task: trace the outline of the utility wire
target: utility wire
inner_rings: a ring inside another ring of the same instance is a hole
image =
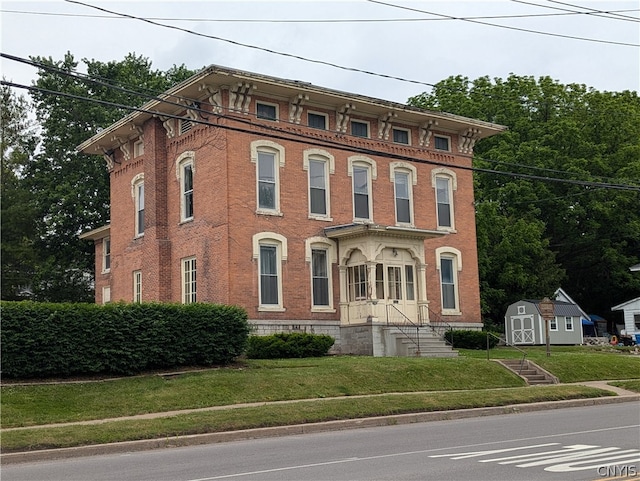
[[[414,22],[447,21],[454,20],[449,18],[410,18],[354,19],[229,19],[162,17],[144,17],[150,20],[159,21],[193,22],[202,23],[237,23],[310,24],[368,23],[391,23]],[[479,16],[466,17],[462,19],[467,20],[534,18],[587,15],[595,15],[595,12],[583,12],[557,8],[564,13],[549,13]],[[28,15],[51,16],[78,18],[121,19],[120,15],[102,15],[80,14],[12,10],[0,9],[0,13],[24,14]],[[637,12],[637,8],[611,11],[594,11],[599,13],[612,15],[622,12]],[[537,4],[512,0],[518,3],[523,3],[538,6],[542,6]],[[640,21],[631,17],[619,15],[623,19],[629,19]],[[599,15],[605,18],[611,18],[604,15]]]
[[[521,4],[534,6],[547,9],[558,10],[565,12],[565,14],[581,14],[616,20],[636,22],[640,22],[639,18],[619,14],[618,11],[606,11],[591,9],[586,7],[582,7],[561,2],[555,2],[551,0],[546,0],[552,3],[556,3],[576,8],[581,8],[590,11],[579,11],[535,3],[522,0],[511,0],[512,2]]]
[[[554,182],[577,185],[588,187],[640,192],[640,186],[628,184],[615,184],[554,177],[549,177],[489,169],[470,166],[460,166],[434,160],[418,159],[412,157],[360,147],[348,146],[341,142],[311,138],[302,133],[291,132],[268,125],[260,125],[260,128],[271,130],[270,136],[277,139],[322,147],[332,147],[351,152],[413,162],[446,167],[454,167],[461,170],[506,176],[548,182]],[[163,118],[184,119],[182,116],[96,99],[55,91],[34,86],[27,86],[2,80],[0,84],[12,87],[94,103],[131,111],[146,113]],[[254,134],[255,130],[211,122],[207,119],[188,119],[193,123],[200,124],[243,133]],[[209,116],[220,119],[228,117],[200,109],[191,108],[199,112],[204,112]],[[237,118],[229,118],[234,121],[254,126],[250,121]]]
[[[209,111],[197,107],[193,107],[195,99],[185,97],[172,94],[162,94],[162,97],[155,93],[149,94],[126,88],[104,81],[106,79],[94,79],[85,74],[73,73],[63,69],[31,60],[25,59],[4,53],[0,53],[0,57],[26,64],[78,80],[87,82],[111,88],[117,91],[141,97],[146,101],[155,100],[174,106],[194,111],[199,114],[205,113],[209,115]],[[521,168],[541,172],[545,172],[564,175],[576,175],[578,174],[565,171],[503,161],[498,161],[476,157],[477,160],[481,160],[501,166]],[[598,176],[598,179],[617,182],[617,179],[602,176]],[[286,120],[281,120],[282,124],[297,125]],[[169,98],[174,98],[178,100],[177,102],[166,100]],[[230,111],[226,107],[225,110]]]
[[[389,3],[378,0],[367,0],[368,2],[405,10],[444,17],[455,20],[459,20],[472,23],[500,28],[542,35],[585,41],[600,43],[634,47],[640,47],[640,44],[636,44],[581,37],[553,33],[504,25],[477,20],[474,20],[426,11],[421,9],[417,9]],[[65,0],[69,2],[73,0]]]

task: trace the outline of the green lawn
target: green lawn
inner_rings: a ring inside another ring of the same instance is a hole
[[[1,390],[2,428],[103,419],[140,414],[256,402],[306,400],[302,402],[192,413],[151,420],[111,421],[100,425],[35,428],[3,432],[0,446],[4,452],[29,449],[38,449],[259,427],[424,411],[454,409],[539,401],[605,396],[612,393],[582,386],[525,387],[523,381],[487,357],[486,351],[465,351],[460,357],[443,359],[354,357],[348,356],[287,360],[246,360],[229,367],[166,376],[150,375],[95,382],[19,386],[4,384]],[[546,357],[544,347],[527,348],[528,358],[538,363],[567,383],[592,380],[639,379],[624,385],[627,389],[640,391],[640,356],[580,348],[552,348],[552,357]],[[491,359],[521,357],[515,349],[499,348],[490,351]],[[353,396],[379,395],[363,398]]]

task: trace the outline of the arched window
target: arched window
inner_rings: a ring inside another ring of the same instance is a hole
[[[137,175],[133,178],[131,183],[132,187],[132,196],[134,200],[135,210],[134,230],[136,238],[144,235],[145,223],[144,213],[145,209],[144,184],[144,174],[142,173]]]
[[[440,273],[442,313],[451,315],[460,314],[459,293],[458,272],[462,270],[462,260],[460,251],[452,247],[441,247],[436,250],[437,268]]]
[[[176,175],[180,185],[180,222],[192,220],[194,215],[194,184],[195,162],[195,153],[192,151],[188,151],[181,154],[178,158],[176,164]]]
[[[436,197],[437,221],[437,225],[439,229],[448,230],[455,230],[455,224],[453,192],[457,190],[457,180],[455,172],[446,168],[438,168],[432,170],[432,186],[435,190]]]
[[[284,311],[282,293],[282,262],[287,259],[287,239],[283,236],[279,234],[271,232],[264,232],[253,235],[253,258],[258,261],[259,310]]]
[[[396,212],[396,224],[410,226],[414,226],[413,205],[413,187],[417,182],[417,173],[416,169],[413,165],[403,162],[392,162],[390,166],[390,179],[394,184],[395,214]]]
[[[330,211],[330,188],[329,175],[335,173],[335,161],[333,155],[326,151],[321,149],[308,149],[304,151],[303,164],[303,169],[308,171],[309,201],[309,217],[314,219],[331,220]]]
[[[285,163],[285,152],[284,147],[274,142],[266,140],[258,140],[251,143],[251,161],[256,164],[256,191],[257,213],[271,215],[282,215],[280,208],[280,168],[284,167]]]
[[[310,263],[311,286],[311,305],[312,311],[333,311],[332,264],[337,262],[337,252],[335,242],[323,237],[313,237],[306,239],[305,243],[306,261]]]
[[[377,169],[375,161],[365,156],[351,156],[348,160],[348,175],[352,177],[353,199],[353,216],[355,222],[373,222],[373,211],[372,182],[377,179]]]

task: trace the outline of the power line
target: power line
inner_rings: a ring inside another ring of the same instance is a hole
[[[90,77],[86,74],[81,74],[76,72],[72,72],[49,65],[3,53],[0,53],[0,57],[30,65],[35,67],[79,80],[89,82],[110,88],[122,92],[144,98],[146,101],[155,100],[170,105],[195,111],[200,114],[205,113],[209,114],[209,111],[191,106],[195,103],[194,99],[172,94],[164,94],[160,97],[154,92],[150,93],[146,93],[122,87],[112,82],[111,79],[107,79],[100,77],[96,79]],[[498,165],[510,167],[522,168],[534,171],[565,175],[574,174],[566,171],[503,161],[497,161],[489,159],[483,159],[476,156],[476,160],[481,160]],[[617,179],[601,176],[597,176],[600,180],[617,181]],[[292,125],[298,125],[283,119],[281,123]],[[179,102],[173,102],[166,99],[169,98],[175,98]]]
[[[607,11],[597,10],[586,7],[582,7],[552,0],[546,0],[552,3],[556,3],[576,8],[581,8],[590,11],[579,11],[535,3],[522,0],[511,0],[512,2],[521,4],[534,6],[547,9],[558,10],[565,12],[565,14],[581,14],[616,20],[636,22],[640,22],[639,18],[619,14],[620,11]]]
[[[548,182],[554,182],[577,185],[588,187],[640,192],[640,186],[628,184],[615,184],[535,175],[501,171],[491,169],[453,165],[435,160],[419,159],[412,157],[360,147],[349,146],[337,141],[315,139],[300,133],[290,132],[269,125],[260,125],[261,128],[276,132],[269,134],[272,138],[322,147],[332,147],[351,152],[381,157],[446,167],[454,167],[461,170],[506,176]],[[55,91],[34,86],[27,86],[2,80],[0,84],[27,90],[110,106],[126,110],[145,113],[160,117],[178,119],[185,119],[182,116],[96,99]],[[252,129],[236,127],[211,122],[207,119],[190,119],[190,122],[237,132],[255,134]],[[186,108],[218,118],[227,118],[226,116],[188,106]],[[236,122],[256,126],[249,121],[237,118],[231,118]]]
[[[414,22],[447,21],[458,20],[450,18],[414,18],[350,19],[227,19],[176,17],[144,17],[150,20],[205,23],[250,23],[297,24],[328,24],[351,23],[391,23]],[[583,12],[557,8],[564,11],[563,13],[519,14],[463,17],[464,20],[507,19],[552,17],[586,15],[596,15],[592,12]],[[5,13],[76,18],[122,19],[120,15],[100,15],[42,12],[0,9],[0,13]],[[603,14],[614,14],[640,11],[636,9],[626,9],[610,11],[597,11]],[[540,6],[536,4],[514,0],[514,2]],[[625,16],[619,15],[623,19],[640,20]],[[603,15],[604,18],[611,18]]]
[[[458,20],[478,24],[500,28],[517,31],[542,35],[564,38],[575,40],[586,41],[598,43],[610,44],[623,46],[640,47],[640,44],[635,44],[597,39],[560,34],[504,25],[477,20],[474,20],[437,13],[388,3],[378,0],[366,0],[369,2],[395,8],[444,17],[454,20]],[[69,2],[73,0],[65,0]]]

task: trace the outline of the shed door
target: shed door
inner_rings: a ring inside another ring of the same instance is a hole
[[[512,339],[514,344],[534,344],[533,314],[526,316],[512,316],[511,321]]]

